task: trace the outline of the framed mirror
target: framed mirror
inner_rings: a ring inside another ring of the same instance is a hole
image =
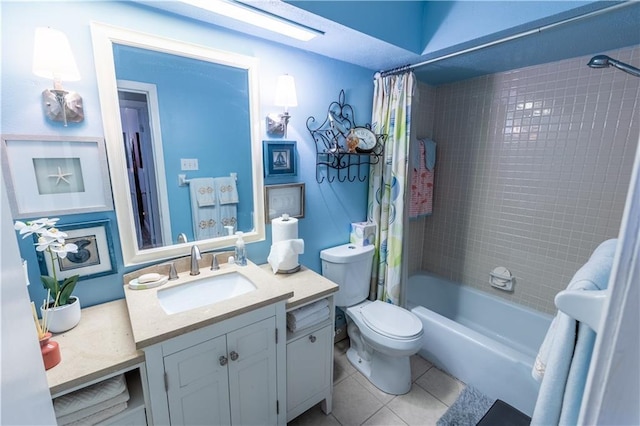
[[[243,231],[246,242],[265,240],[264,211],[261,195],[263,184],[262,148],[259,136],[258,103],[258,62],[255,58],[93,22],[91,28],[98,87],[116,215],[125,266],[166,259],[188,254],[192,245],[197,244],[202,251],[232,246],[235,242],[234,231]]]

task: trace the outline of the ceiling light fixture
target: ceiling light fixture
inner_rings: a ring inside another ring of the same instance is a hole
[[[269,13],[235,1],[219,0],[182,0],[183,3],[234,19],[302,41],[308,41],[323,33],[319,31],[285,19]]]

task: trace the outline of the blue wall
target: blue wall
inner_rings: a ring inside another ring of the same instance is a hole
[[[96,21],[257,57],[260,61],[260,117],[280,110],[273,105],[275,83],[278,75],[288,73],[296,78],[299,106],[290,110],[291,116],[287,139],[298,141],[299,166],[298,175],[293,181],[306,183],[305,218],[299,221],[299,236],[305,240],[305,252],[300,258],[301,263],[316,271],[320,271],[319,250],[348,241],[350,222],[366,220],[367,183],[315,183],[315,146],[305,126],[307,116],[324,117],[329,104],[337,98],[341,89],[345,90],[346,100],[354,106],[358,125],[370,121],[373,89],[372,71],[359,67],[240,34],[235,32],[128,3],[94,2],[6,3],[2,3],[2,104],[1,133],[6,134],[104,137],[95,73],[89,23]],[[31,73],[34,28],[38,26],[50,26],[63,31],[67,34],[83,80],[65,84],[65,88],[81,93],[84,103],[85,121],[66,127],[46,120],[40,106],[41,91],[53,83]],[[125,271],[121,257],[115,212],[62,216],[60,224],[81,222],[105,218],[111,219],[118,270],[116,274],[90,280],[80,281],[75,292],[84,307],[124,297],[122,275]],[[31,240],[20,240],[21,255],[29,262],[30,295],[35,302],[46,298],[39,279],[39,270]],[[271,231],[267,225],[267,241],[247,245],[249,258],[256,263],[265,263],[270,249]],[[261,133],[268,140],[263,123]]]

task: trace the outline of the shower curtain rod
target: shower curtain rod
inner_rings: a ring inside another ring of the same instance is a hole
[[[550,24],[546,25],[530,30],[525,31],[496,40],[448,54],[433,58],[414,64],[408,64],[387,70],[377,72],[374,78],[387,76],[404,72],[440,61],[493,46],[552,29],[569,23],[596,16],[632,5],[635,1],[625,1],[614,5],[594,11],[589,12],[579,16],[569,18]]]

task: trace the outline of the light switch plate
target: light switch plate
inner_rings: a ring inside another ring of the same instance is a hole
[[[198,163],[198,159],[197,158],[195,159],[181,159],[181,170],[183,171],[194,170],[198,170],[199,168]]]

